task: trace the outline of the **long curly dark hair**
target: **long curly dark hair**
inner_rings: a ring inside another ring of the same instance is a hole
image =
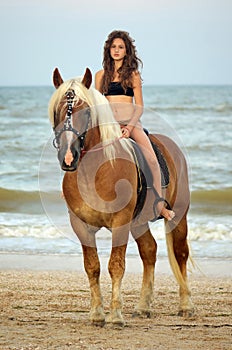
[[[104,48],[103,60],[102,64],[103,66],[104,72],[101,83],[101,90],[103,94],[107,93],[109,86],[110,82],[112,82],[114,78],[114,74],[115,70],[114,61],[110,54],[111,47],[114,40],[119,38],[123,40],[125,44],[126,48],[126,55],[124,58],[122,66],[118,70],[117,72],[119,76],[119,80],[124,90],[126,91],[127,87],[133,88],[132,73],[135,72],[139,72],[140,66],[143,67],[143,63],[139,57],[138,59],[136,48],[134,44],[134,39],[131,38],[128,32],[119,30],[113,30],[108,36],[107,40],[105,41]]]

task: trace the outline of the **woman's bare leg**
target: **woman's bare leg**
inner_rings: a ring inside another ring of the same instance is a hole
[[[142,151],[150,167],[153,177],[153,185],[159,196],[162,197],[161,180],[161,176],[159,164],[155,153],[153,149],[149,139],[143,130],[141,124],[138,123],[133,129],[131,133],[131,136],[141,148]],[[175,214],[172,210],[168,210],[164,205],[164,201],[161,201],[157,203],[157,213],[162,216],[166,219],[170,221],[174,218]]]

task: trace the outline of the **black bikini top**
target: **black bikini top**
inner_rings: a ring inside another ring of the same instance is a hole
[[[103,94],[106,96],[111,95],[123,95],[133,97],[134,95],[133,88],[129,87],[127,87],[126,92],[124,90],[120,82],[112,82],[109,84],[109,88],[107,92],[107,93]]]

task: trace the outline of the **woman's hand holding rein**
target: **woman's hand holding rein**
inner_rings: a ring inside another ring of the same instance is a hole
[[[122,134],[123,137],[128,138],[130,137],[131,131],[127,126],[121,126]]]

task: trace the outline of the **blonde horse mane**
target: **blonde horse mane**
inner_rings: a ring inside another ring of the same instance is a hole
[[[101,93],[94,88],[90,87],[88,90],[81,82],[82,78],[78,76],[77,78],[68,80],[61,84],[57,90],[55,91],[50,100],[48,110],[49,118],[52,126],[54,127],[54,112],[62,101],[64,100],[65,92],[70,89],[73,89],[77,97],[76,101],[74,100],[74,107],[79,98],[80,99],[88,104],[90,108],[91,114],[91,127],[97,126],[99,127],[102,145],[107,147],[104,147],[104,152],[106,159],[111,160],[115,160],[115,146],[113,141],[120,140],[121,145],[126,152],[132,157],[132,147],[126,138],[121,138],[122,135],[120,127],[118,123],[115,119],[112,110],[108,101]]]

